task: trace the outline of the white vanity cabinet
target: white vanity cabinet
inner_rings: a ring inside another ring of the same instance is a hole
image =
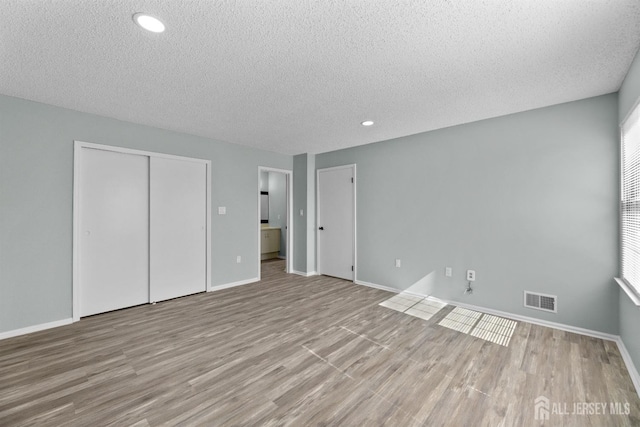
[[[263,227],[260,232],[261,242],[261,260],[264,260],[278,257],[280,249],[280,235],[281,231],[280,228],[274,227]]]

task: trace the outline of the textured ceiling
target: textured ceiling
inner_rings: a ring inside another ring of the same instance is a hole
[[[617,91],[640,44],[640,2],[636,0],[466,0],[261,0],[186,0],[182,1],[88,0],[2,0],[0,7],[0,93],[105,116],[289,154],[325,152]],[[143,11],[161,18],[168,30],[161,34],[146,33],[133,23],[132,14]],[[376,125],[362,128],[360,121],[372,119]]]

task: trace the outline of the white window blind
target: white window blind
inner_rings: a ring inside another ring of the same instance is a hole
[[[624,280],[640,294],[640,106],[636,106],[630,115],[622,125],[622,179],[621,212],[622,276]]]

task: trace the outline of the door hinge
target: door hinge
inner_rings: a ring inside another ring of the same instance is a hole
[[[354,183],[354,179],[355,178],[351,177],[351,182]]]
[[[351,266],[351,271],[354,271],[354,266]]]

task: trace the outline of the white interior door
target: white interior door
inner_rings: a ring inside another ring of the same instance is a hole
[[[151,157],[150,202],[150,300],[153,302],[206,291],[206,227],[207,223],[206,212],[206,165],[201,162],[155,157]]]
[[[318,170],[318,218],[317,222],[318,228],[318,273],[351,280],[355,277],[353,269],[354,263],[355,200],[354,195],[354,165],[344,167]]]
[[[79,196],[80,216],[80,226],[79,279],[81,284],[80,299],[80,316],[90,315],[149,302],[148,244],[149,240],[149,158],[144,156],[84,148],[81,151]]]

